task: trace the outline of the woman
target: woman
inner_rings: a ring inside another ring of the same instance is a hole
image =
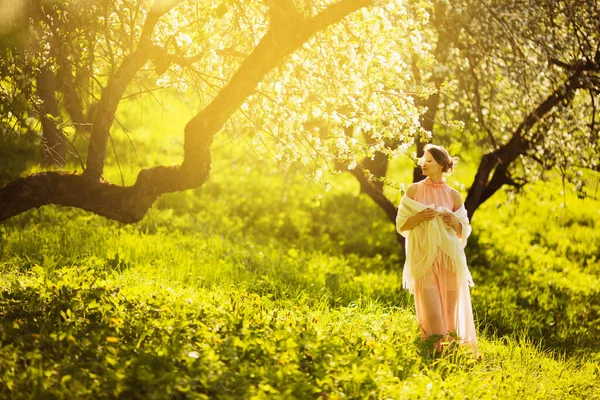
[[[443,339],[436,341],[437,352],[441,351],[442,341],[448,340],[448,333],[455,332],[462,342],[470,345],[477,357],[477,344],[469,288],[473,283],[466,261],[464,250],[471,228],[459,193],[444,181],[443,175],[452,171],[458,160],[451,157],[443,147],[427,144],[419,162],[426,179],[410,185],[402,199],[398,211],[396,225],[398,232],[406,238],[406,260],[403,273],[403,286],[414,294],[416,313],[424,340],[431,335],[441,335]]]

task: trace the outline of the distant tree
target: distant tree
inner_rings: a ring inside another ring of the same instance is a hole
[[[518,189],[528,182],[543,176],[545,170],[556,169],[564,178],[574,180],[578,169],[585,168],[597,170],[600,163],[600,147],[598,143],[597,104],[600,98],[600,5],[594,0],[577,1],[573,0],[538,0],[529,3],[506,1],[494,2],[493,8],[484,1],[477,2],[472,14],[489,23],[489,29],[480,23],[478,31],[471,32],[471,36],[480,38],[475,44],[475,49],[467,59],[472,79],[461,83],[471,88],[470,101],[463,96],[462,101],[472,104],[466,110],[486,139],[486,152],[481,161],[465,202],[470,217],[479,206],[505,185]],[[490,28],[507,33],[494,40],[488,34]]]
[[[46,2],[30,1],[18,2],[2,25],[2,54],[7,56],[0,69],[1,126],[14,131],[34,130],[41,121],[46,153],[55,161],[63,163],[69,148],[81,162],[82,172],[47,171],[17,179],[0,188],[0,221],[36,207],[51,204],[78,207],[121,222],[138,222],[161,194],[199,187],[208,179],[211,162],[210,148],[214,135],[227,125],[227,131],[246,135],[255,146],[267,148],[284,165],[302,167],[317,182],[335,161],[353,170],[359,158],[379,152],[395,156],[406,150],[419,130],[419,109],[408,93],[420,91],[411,78],[410,58],[420,59],[425,66],[429,57],[419,30],[428,17],[424,0],[408,9],[400,1],[340,0],[271,0],[248,2],[238,0],[206,1],[156,0],[151,6],[144,0],[122,0]],[[158,166],[141,170],[133,186],[119,186],[103,180],[107,148],[119,103],[123,98],[169,86],[182,91],[195,90],[200,100],[199,111],[185,126],[184,161],[177,166]],[[88,147],[79,153],[72,139],[80,129]],[[363,132],[373,132],[366,141]],[[158,82],[151,88],[148,81]]]
[[[4,134],[12,133],[17,135],[24,132],[41,130],[42,154],[42,164],[64,166],[69,152],[81,159],[73,142],[75,132],[89,133],[92,126],[94,105],[98,102],[99,91],[105,80],[106,67],[116,68],[114,57],[127,51],[129,37],[124,29],[115,30],[108,35],[107,21],[114,20],[124,11],[118,7],[116,2],[87,2],[84,6],[72,1],[46,3],[35,1],[20,1],[13,4],[12,15],[5,15],[0,33],[0,49],[2,61],[0,65],[0,77],[2,85],[0,108],[0,127]],[[102,72],[94,73],[94,68]]]
[[[436,61],[429,69],[415,63],[414,76],[420,84],[429,86],[434,93],[417,98],[417,105],[427,107],[420,120],[423,129],[430,133],[417,140],[417,156],[421,156],[424,143],[432,138],[443,144],[459,143],[465,148],[480,146],[484,153],[465,202],[469,217],[473,217],[477,208],[503,187],[519,189],[526,183],[544,176],[544,170],[557,169],[566,180],[577,181],[579,168],[599,169],[600,148],[598,144],[598,108],[600,85],[600,7],[595,0],[535,0],[531,2],[470,0],[453,1],[433,0],[430,27],[422,31],[426,41],[433,45],[431,52]],[[372,158],[365,158],[353,172],[361,183],[361,187],[385,210],[392,222],[395,216],[395,204],[384,196],[381,189],[386,177],[388,158],[385,154],[377,154]],[[414,181],[421,179],[419,168],[415,168]],[[455,121],[463,121],[465,129],[457,129]]]

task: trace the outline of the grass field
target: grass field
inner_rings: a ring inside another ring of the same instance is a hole
[[[401,287],[402,252],[394,238],[394,227],[366,196],[358,195],[358,186],[348,174],[336,178],[332,190],[315,206],[315,196],[321,192],[293,173],[284,173],[267,163],[250,163],[251,156],[226,157],[232,144],[225,141],[216,154],[211,180],[198,190],[163,196],[142,222],[126,226],[77,210],[51,206],[21,215],[0,225],[0,398],[387,398],[410,399],[599,398],[600,269],[599,202],[566,194],[567,207],[560,207],[559,185],[533,185],[516,198],[501,193],[476,213],[467,254],[476,284],[472,291],[482,359],[475,361],[465,349],[451,348],[440,357],[433,356],[432,346],[420,341],[411,298]],[[396,179],[408,182],[409,171],[399,163]],[[448,180],[468,183],[466,167]]]

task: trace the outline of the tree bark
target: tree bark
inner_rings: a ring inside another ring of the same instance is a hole
[[[147,211],[162,192],[186,189],[189,185],[184,176],[174,167],[161,167],[143,170],[138,176],[136,183],[132,186],[127,187],[115,185],[104,181],[88,179],[81,175],[57,171],[34,174],[14,181],[0,189],[0,222],[28,210],[49,204],[77,207],[104,217],[126,223],[132,223],[141,220]]]
[[[366,157],[361,161],[359,170],[368,170],[370,174],[371,174],[377,178],[386,178],[389,161],[388,156],[378,151],[377,150],[373,158]],[[380,179],[375,181],[371,181],[371,186],[382,192],[384,184]],[[365,132],[364,135],[367,144],[371,145],[375,142],[372,138],[370,134]],[[397,147],[397,143],[386,140],[384,142],[387,147],[393,148]],[[361,179],[364,178],[364,174],[359,174],[359,176],[355,175],[361,184],[361,190],[362,192],[363,185]]]
[[[440,96],[438,92],[436,92],[420,104],[428,108],[424,115],[420,115],[420,124],[423,129],[432,133],[432,136],[435,122],[435,117],[439,106]],[[417,149],[417,157],[419,158],[423,156],[424,148],[427,143],[423,138],[417,137],[415,141]],[[413,182],[418,182],[424,179],[425,177],[422,173],[422,168],[418,165],[416,165],[413,170]],[[441,84],[441,81],[436,81],[436,87],[439,88]]]

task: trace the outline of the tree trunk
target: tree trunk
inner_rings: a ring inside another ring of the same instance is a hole
[[[494,151],[483,156],[465,202],[465,207],[470,220],[479,206],[493,195],[505,184],[514,184],[508,173],[509,166],[521,155],[526,153],[531,143],[525,136],[535,124],[546,117],[553,109],[561,104],[571,102],[577,90],[582,87],[581,76],[584,70],[588,69],[590,66],[586,64],[580,64],[561,87],[557,89],[532,111],[519,125],[508,142]]]
[[[56,97],[56,82],[54,74],[47,67],[43,67],[36,78],[37,91],[38,95],[42,101],[41,111],[42,139],[41,164],[45,166],[56,165],[63,167],[66,161],[67,147],[67,141],[62,132],[58,127],[56,121],[59,118],[60,114]]]
[[[83,174],[86,178],[98,180],[102,177],[106,155],[106,149],[111,128],[118,105],[126,89],[139,70],[152,57],[152,35],[159,18],[183,0],[156,0],[148,12],[136,50],[124,57],[123,61],[102,91],[101,98],[94,108],[94,112],[90,117],[92,121],[86,168]]]
[[[420,103],[421,106],[427,107],[427,110],[424,114],[420,116],[420,124],[423,129],[429,132],[433,135],[433,132],[435,123],[435,119],[438,109],[440,100],[440,96],[438,92],[436,92]],[[424,138],[419,136],[415,139],[417,150],[417,157],[419,158],[423,156],[424,148],[427,143]],[[422,173],[422,168],[418,165],[416,165],[413,170],[413,182],[417,182],[422,180],[426,177]],[[438,78],[435,80],[436,88],[441,87],[442,80]]]
[[[373,158],[365,157],[360,164],[363,170],[367,170],[378,179],[374,181],[371,181],[370,187],[373,187],[379,191],[382,192],[384,184],[381,179],[386,177],[389,161],[388,156],[380,152],[376,152]],[[375,143],[370,134],[365,133],[364,136],[368,145]],[[364,174],[359,174],[362,178],[356,177],[361,183],[361,192],[368,193],[364,189],[361,179],[364,178]],[[397,145],[386,140],[385,145],[388,147],[397,147]]]

